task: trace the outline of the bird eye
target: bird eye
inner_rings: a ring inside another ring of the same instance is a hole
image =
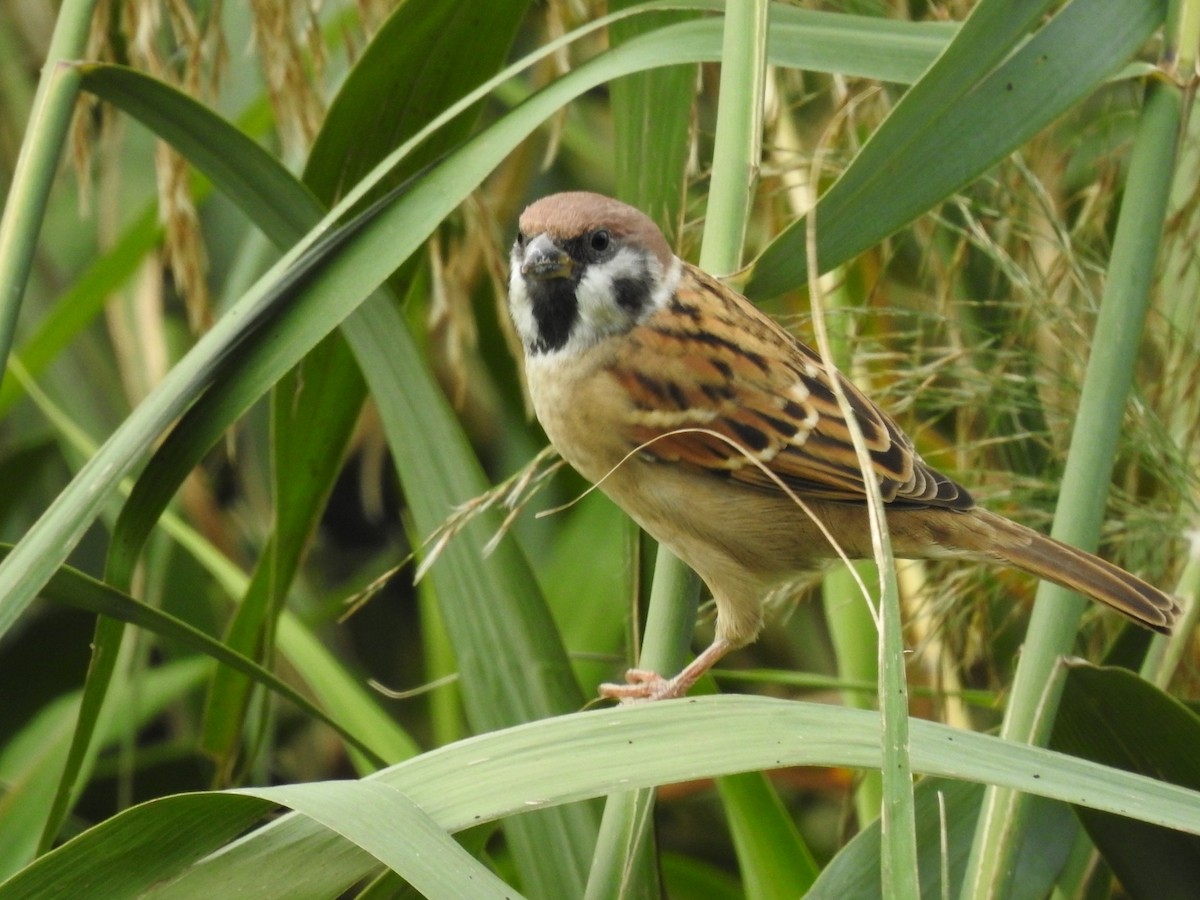
[[[591,233],[588,240],[591,250],[597,253],[602,253],[610,248],[611,242],[611,233],[606,229],[599,229]]]

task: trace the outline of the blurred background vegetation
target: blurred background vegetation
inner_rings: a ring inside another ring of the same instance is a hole
[[[433,529],[400,476],[380,410],[344,342],[330,337],[214,440],[184,441],[182,483],[126,580],[111,546],[128,488],[107,500],[70,553],[69,564],[257,659],[326,709],[358,712],[362,740],[387,762],[535,716],[514,711],[489,721],[452,678],[469,663],[434,572],[414,586],[414,562]],[[827,276],[828,314],[843,368],[914,435],[925,458],[963,482],[989,508],[1048,530],[1062,474],[1152,63],[1162,58],[1160,29],[1084,99],[979,178]],[[82,96],[36,242],[0,398],[0,541],[16,545],[64,491],[84,462],[281,255],[277,239],[148,129],[105,103],[104,71]],[[585,0],[479,5],[469,30],[449,3],[383,2],[126,3],[98,3],[85,58],[124,65],[182,90],[277,156],[324,207],[338,202],[392,148],[501,67],[617,7]],[[178,640],[138,628],[117,636],[109,706],[83,746],[78,789],[57,783],[98,634],[94,611],[41,599],[0,638],[0,816],[16,834],[0,876],[18,871],[43,849],[146,799],[213,788],[356,777],[373,766],[326,723],[230,675]],[[691,101],[634,119],[621,82],[589,89],[516,147],[385,282],[391,298],[490,485],[523,475],[546,441],[530,415],[504,304],[508,248],[523,204],[550,191],[576,188],[645,199],[638,169],[678,171],[654,211],[681,255],[695,260],[704,230],[720,67],[707,62],[675,71],[675,95]],[[1108,498],[1101,554],[1169,589],[1184,570],[1200,497],[1196,126],[1184,142]],[[637,657],[637,607],[647,599],[654,552],[608,501],[562,469],[508,522],[525,560],[507,573],[543,597],[577,680],[549,704],[567,713]],[[914,714],[980,732],[998,728],[1037,584],[1011,571],[931,562],[900,567]],[[831,185],[893,109],[906,86],[876,78],[769,67],[761,162],[743,259],[749,263],[808,208],[811,179]],[[716,677],[723,690],[872,706],[872,670],[849,667],[838,641],[874,654],[873,628],[830,634],[827,610],[864,601],[817,573],[775,604],[762,640],[730,658]],[[740,853],[711,780],[662,787],[655,816],[661,878],[670,897],[770,896],[738,880]],[[0,184],[9,189],[56,20],[54,3],[0,6]],[[466,110],[371,191],[375,198],[512,111],[534,92],[631,33],[600,29],[536,63]],[[785,768],[769,779],[819,869],[867,822],[853,800],[861,776],[848,768]],[[794,5],[875,19],[929,23],[913,35],[942,46],[974,3],[833,0]],[[1088,610],[1073,652],[1137,668],[1149,637],[1097,608]],[[477,838],[494,867],[538,895],[518,860],[521,840],[500,829]],[[798,286],[763,302],[807,341],[811,335],[808,292]],[[1168,692],[1189,703],[1196,695],[1194,649],[1185,651]],[[475,558],[502,518],[493,512],[462,552]],[[631,149],[641,141],[680,156],[649,167]],[[1101,862],[1075,882],[1104,892],[1112,876]],[[400,429],[440,435],[415,406]],[[521,653],[500,635],[489,654]],[[401,890],[385,880],[370,888],[382,897]],[[825,146],[824,169],[813,176],[816,146]],[[459,503],[479,494],[464,476]],[[703,608],[696,645],[712,624]]]

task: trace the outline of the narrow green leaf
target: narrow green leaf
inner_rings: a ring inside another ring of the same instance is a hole
[[[761,900],[791,898],[805,896],[818,876],[820,869],[771,783],[761,772],[722,776],[716,782],[726,811],[747,896]]]
[[[379,765],[386,765],[387,761],[381,758],[352,732],[272,673],[180,619],[143,603],[116,589],[65,565],[49,580],[42,593],[47,598],[121,623],[136,625],[160,636],[193,648],[234,669],[282,696],[307,713],[329,725]],[[11,548],[0,546],[0,559],[6,557]]]
[[[678,242],[683,222],[687,164],[692,135],[693,112],[698,68],[695,64],[653,69],[615,80],[610,86],[614,134],[614,159],[616,171],[616,196],[646,212],[662,227],[668,240],[674,247]],[[677,12],[633,17],[613,24],[609,29],[611,42],[615,46],[635,36],[656,30],[668,23],[693,18],[695,13]],[[627,9],[636,5],[628,0],[610,3],[611,10]]]
[[[30,900],[65,891],[61,896],[135,897],[244,832],[272,808],[272,803],[253,797],[197,793],[157,800],[135,808],[139,814],[113,816],[36,861],[5,882],[0,882],[0,896],[8,900]],[[164,834],[172,835],[170,840],[162,840]]]
[[[380,159],[418,133],[447,108],[493,76],[502,67],[530,0],[491,0],[487,3],[464,3],[453,0],[427,0],[421,3],[402,3],[379,28],[338,91],[310,153],[302,180],[328,205],[370,173]],[[483,103],[478,100],[412,154],[403,167],[381,183],[381,187],[393,186],[436,159],[470,133]]]
[[[94,756],[93,735],[100,724],[110,686],[114,678],[125,630],[124,623],[117,619],[100,617],[96,621],[85,685],[80,698],[77,726],[71,739],[59,786],[46,816],[39,846],[39,853],[49,849],[55,841],[71,807],[78,798],[82,785],[79,778]]]
[[[15,734],[8,735],[0,750],[0,848],[0,882],[34,860],[39,838],[44,829],[68,750],[70,737],[77,720],[81,693],[75,690],[45,706]],[[147,673],[136,686],[136,702],[132,698],[133,689],[127,680],[115,693],[110,713],[102,722],[97,744],[102,747],[112,746],[123,734],[143,728],[172,703],[196,688],[211,668],[206,659],[192,659],[167,665]]]
[[[273,656],[275,623],[332,488],[365,394],[365,384],[343,339],[335,333],[318,344],[272,391],[272,482],[275,501],[273,531],[247,592],[230,626],[226,642],[231,648],[254,658],[269,659]],[[240,737],[250,684],[245,678],[227,670],[218,673],[209,691],[203,746],[217,757],[233,757]],[[209,444],[199,444],[195,456],[208,450]]]
[[[957,81],[952,92],[911,90],[816,206],[820,270],[831,269],[881,240],[985,172],[1076,103],[1122,66],[1162,21],[1166,6],[1159,0],[1074,0],[995,68],[975,80]],[[805,218],[784,230],[749,268],[746,292],[755,297],[768,297],[803,286],[807,276],[804,250]],[[1020,32],[994,37],[987,31],[963,29],[942,59],[952,61],[934,68],[925,76],[941,83],[960,78],[951,62],[976,51],[986,58],[1008,51]],[[1012,4],[993,4],[1004,16]],[[1041,0],[1029,0],[1024,5],[1045,6]]]
[[[25,286],[31,269],[38,235],[47,206],[58,165],[62,157],[79,87],[79,75],[64,62],[85,56],[90,23],[97,0],[67,0],[56,13],[54,29],[39,83],[0,221],[0,378],[6,369]]]
[[[243,788],[231,793],[250,795],[288,806],[353,842],[397,873],[428,898],[520,898],[517,893],[462,848],[419,807],[392,786],[376,781],[322,782],[261,788]]]

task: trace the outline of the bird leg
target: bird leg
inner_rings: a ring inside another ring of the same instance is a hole
[[[654,671],[637,668],[626,670],[626,684],[604,683],[599,686],[599,697],[627,702],[649,701],[684,697],[698,679],[734,647],[730,641],[718,637],[687,666],[671,679],[664,678]]]

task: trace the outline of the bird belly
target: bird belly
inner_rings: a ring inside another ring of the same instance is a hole
[[[535,413],[555,448],[582,476],[594,483],[644,529],[696,571],[711,590],[718,607],[718,634],[736,646],[752,641],[762,626],[762,602],[771,590],[835,554],[817,526],[789,497],[695,469],[688,465],[663,461],[636,452],[620,424],[627,419],[623,393],[606,382],[602,359],[562,361],[531,358],[526,372]]]

